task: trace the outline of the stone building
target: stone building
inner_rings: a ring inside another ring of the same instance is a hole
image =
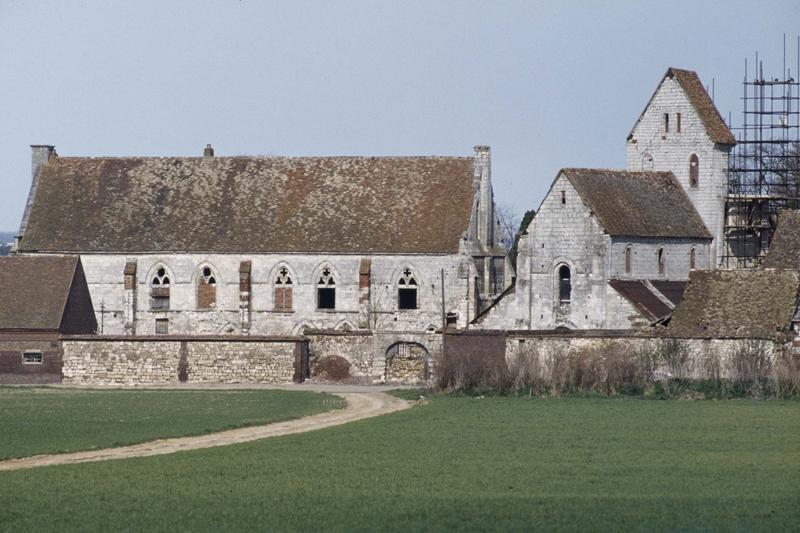
[[[688,195],[714,239],[711,251],[711,266],[717,269],[724,254],[724,230],[728,156],[735,143],[735,137],[725,123],[696,73],[688,70],[669,68],[628,136],[626,144],[627,168],[633,170],[671,171]]]
[[[287,335],[311,329],[424,331],[441,328],[443,307],[448,325],[462,327],[509,286],[514,275],[500,241],[494,210],[489,147],[476,146],[474,157],[322,157],[316,158],[216,157],[209,145],[203,157],[133,158],[59,157],[52,146],[33,146],[32,186],[15,249],[21,255],[81,254],[102,335],[217,334]]]
[[[671,172],[589,169],[563,169],[559,173],[520,242],[517,266],[519,275],[514,289],[475,320],[476,325],[491,329],[626,329],[651,323],[666,316],[680,300],[681,289],[692,268],[709,268],[712,238],[685,192]]]
[[[0,357],[0,383],[37,382],[60,381],[62,372],[62,355],[61,336],[67,334],[94,334],[97,328],[91,300],[80,259],[76,256],[18,257],[0,257]]]

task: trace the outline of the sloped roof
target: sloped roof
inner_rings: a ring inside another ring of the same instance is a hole
[[[623,280],[616,279],[608,281],[611,287],[627,300],[646,318],[652,322],[657,321],[669,315],[677,304],[682,300],[686,282],[658,280]]]
[[[0,325],[0,329],[59,330],[78,261],[78,256],[10,256],[0,258]]]
[[[708,239],[712,237],[684,190],[671,172],[609,170],[605,169],[587,169],[567,168],[560,171],[571,183],[607,233],[613,236],[679,237]]]
[[[460,237],[467,230],[473,204],[473,158],[463,157],[332,157],[308,158],[241,157],[169,158],[85,158],[57,157],[44,166],[20,249],[24,251],[95,252],[193,251],[242,252],[436,253],[457,251]]]
[[[729,145],[736,144],[734,135],[726,124],[695,71],[681,69],[669,67],[647,105],[634,125],[628,138],[632,136],[634,130],[638,124],[664,80],[674,78],[685,93],[690,103],[697,113],[708,135],[715,143]]]
[[[764,260],[764,268],[771,268],[800,269],[800,210],[784,210],[779,214],[777,227],[767,254]]]
[[[797,303],[800,276],[796,270],[743,270],[691,271],[683,302],[675,309],[666,331],[670,335],[705,338],[780,338],[788,332]]]

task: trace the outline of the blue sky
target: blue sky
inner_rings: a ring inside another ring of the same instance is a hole
[[[200,155],[206,142],[214,145],[218,155],[471,155],[474,144],[491,144],[496,198],[518,212],[537,206],[558,169],[567,166],[623,167],[625,136],[669,65],[696,70],[707,85],[715,78],[715,99],[724,116],[738,111],[744,60],[758,50],[765,61],[765,74],[781,70],[783,33],[788,33],[793,66],[800,19],[798,1],[508,2],[465,1],[257,2],[252,0],[188,1],[0,1],[0,231],[17,229],[30,184],[30,144],[54,144],[63,156]]]

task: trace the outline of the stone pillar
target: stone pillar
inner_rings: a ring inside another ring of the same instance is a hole
[[[491,151],[489,146],[474,146],[474,172],[476,180],[479,180],[479,189],[478,193],[479,201],[479,205],[477,221],[477,237],[480,242],[487,247],[492,247],[494,243],[494,228],[495,224],[494,215],[493,194],[491,182]]]
[[[374,309],[371,300],[371,259],[362,257],[359,268],[359,306],[360,322],[359,327],[369,329],[374,329],[377,316],[373,314],[378,310]]]
[[[246,260],[240,263],[239,274],[239,305],[240,327],[243,335],[249,334],[251,325],[251,279],[252,261]]]
[[[137,287],[136,272],[137,274],[137,264],[136,260],[127,260],[124,269],[124,296],[125,300],[124,315],[124,330],[126,335],[135,335],[136,331],[136,327]]]

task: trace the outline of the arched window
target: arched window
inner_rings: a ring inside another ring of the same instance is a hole
[[[697,248],[693,247],[690,250],[690,269],[694,270],[695,268],[696,270],[696,249]]]
[[[216,292],[217,280],[212,270],[209,266],[203,266],[197,280],[197,305],[198,309],[212,309],[216,307]]]
[[[170,280],[168,272],[164,266],[159,265],[150,281],[151,299],[151,310],[168,310],[170,307]]]
[[[689,181],[690,187],[694,188],[698,187],[699,183],[699,157],[695,154],[691,154],[689,161]]]
[[[417,293],[417,282],[410,269],[409,268],[405,268],[399,281],[398,282],[398,309],[405,310],[418,308]]]
[[[336,296],[335,281],[331,269],[328,267],[324,267],[321,271],[317,284],[317,309],[335,309],[336,305]]]
[[[569,267],[566,265],[561,265],[558,270],[559,290],[559,303],[563,304],[565,303],[569,303],[571,299],[571,273]]]
[[[658,275],[664,275],[665,271],[665,258],[664,249],[665,248],[661,247],[658,250],[657,255]]]
[[[645,170],[651,170],[654,168],[654,164],[652,155],[646,152],[642,154],[642,169]]]
[[[293,281],[290,272],[286,266],[281,266],[278,271],[274,284],[274,310],[279,311],[291,311],[293,304]]]
[[[632,271],[632,246],[628,245],[625,249],[625,273],[630,274]]]

